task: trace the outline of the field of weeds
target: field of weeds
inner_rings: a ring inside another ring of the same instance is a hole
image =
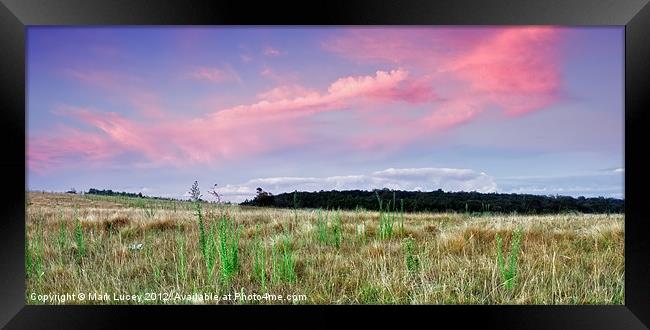
[[[251,208],[202,203],[163,201],[149,199],[29,192],[27,196],[26,245],[26,303],[31,304],[471,304],[624,304],[624,216],[620,214],[602,215],[571,214],[538,216],[447,213],[403,213],[388,203],[382,212]]]

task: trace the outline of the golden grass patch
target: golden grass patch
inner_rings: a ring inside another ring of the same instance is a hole
[[[215,260],[210,277],[202,247],[195,205],[190,203],[64,194],[29,193],[27,216],[27,293],[78,292],[136,293],[159,291],[187,294],[204,291],[230,293],[237,291],[280,294],[305,294],[306,300],[297,303],[354,304],[362,303],[451,304],[624,304],[624,215],[495,215],[477,216],[449,213],[405,213],[403,225],[396,223],[391,237],[379,238],[379,213],[370,211],[340,211],[341,231],[335,235],[335,213],[330,212],[325,241],[319,240],[316,210],[290,210],[202,204],[205,228],[215,228],[212,254]],[[223,216],[228,216],[240,230],[236,272],[226,285],[220,277],[223,250],[217,224]],[[522,229],[521,248],[516,267],[516,284],[510,291],[504,287],[497,264],[496,235],[500,236],[507,259],[516,227]],[[216,303],[212,301],[154,301],[175,304]],[[417,260],[419,266],[408,270],[407,260]],[[287,271],[295,275],[295,281],[286,281]],[[80,258],[78,240],[83,243],[84,253]],[[274,304],[288,302],[262,301],[255,303]],[[75,231],[77,219],[81,225],[81,232]],[[405,247],[409,238],[413,241],[410,250]],[[265,282],[260,282],[260,268]]]

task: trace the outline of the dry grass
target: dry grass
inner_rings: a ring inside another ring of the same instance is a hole
[[[317,211],[299,209],[297,222],[292,210],[286,210],[208,205],[203,206],[206,226],[215,225],[221,215],[228,214],[242,230],[239,245],[239,269],[228,284],[221,283],[218,276],[206,277],[206,264],[200,251],[197,219],[192,204],[186,202],[138,201],[134,199],[40,193],[28,193],[27,234],[32,265],[41,264],[27,278],[27,304],[41,303],[29,298],[31,294],[97,293],[124,294],[166,293],[171,294],[216,293],[305,294],[307,304],[624,304],[624,215],[554,215],[544,216],[500,215],[473,217],[462,214],[405,214],[404,229],[385,241],[378,238],[378,212],[341,211],[342,239],[339,247],[319,242],[317,232]],[[512,290],[505,289],[497,269],[496,234],[500,235],[507,252],[514,228],[523,228],[516,284]],[[272,280],[273,268],[272,256],[283,249],[286,242],[294,264],[295,282]],[[256,236],[266,259],[264,270],[266,281],[263,286],[253,268]],[[416,273],[407,270],[405,242],[411,236],[420,265]],[[81,223],[85,252],[80,258],[74,235],[76,219]],[[160,301],[139,301],[139,303],[174,304],[193,303],[185,300]],[[133,301],[69,301],[65,303],[133,303]],[[219,275],[218,256],[213,273]],[[254,303],[291,303],[262,300]],[[130,248],[141,243],[142,249]]]

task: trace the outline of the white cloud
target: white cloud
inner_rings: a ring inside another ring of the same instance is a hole
[[[264,55],[269,56],[280,56],[285,54],[285,52],[284,52],[272,47],[266,47],[263,51]]]
[[[607,197],[615,197],[619,198],[624,195],[620,186],[597,186],[568,186],[564,187],[560,186],[520,186],[502,192],[505,193],[528,194],[555,195],[556,194],[566,196],[572,196],[576,197],[580,196],[589,197],[596,197],[600,196]]]
[[[519,193],[532,194],[553,195],[594,197],[602,196],[607,197],[623,198],[624,194],[624,168],[609,168],[586,171],[579,173],[560,175],[525,176],[497,177],[496,179],[501,190],[498,192],[509,193]]]
[[[345,190],[368,190],[386,188],[398,190],[419,190],[428,191],[440,189],[447,191],[475,191],[487,193],[497,191],[496,180],[487,174],[469,169],[439,168],[404,168],[400,169],[390,168],[368,174],[321,177],[273,177],[253,179],[241,184],[229,184],[218,188],[218,192],[228,201],[237,202],[253,198],[258,187],[275,194],[294,191]]]
[[[509,176],[497,177],[498,180],[508,181],[529,180],[537,180],[541,181],[555,179],[565,179],[586,178],[604,176],[614,176],[617,174],[624,172],[624,169],[618,168],[616,169],[600,170],[596,170],[582,173],[578,173],[557,175],[533,175],[513,176]]]

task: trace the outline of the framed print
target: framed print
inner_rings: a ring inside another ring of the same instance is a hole
[[[467,325],[488,323],[507,328],[648,328],[648,261],[647,224],[643,216],[643,129],[646,118],[650,12],[646,1],[573,1],[557,6],[536,2],[409,2],[382,4],[363,2],[298,6],[221,3],[147,3],[2,1],[2,60],[7,192],[2,228],[3,306],[0,320],[9,328],[142,325],[174,319],[177,312],[190,319],[284,322],[288,315],[303,320],[323,319],[331,311],[351,316],[363,311],[376,323],[388,318],[446,317]]]

